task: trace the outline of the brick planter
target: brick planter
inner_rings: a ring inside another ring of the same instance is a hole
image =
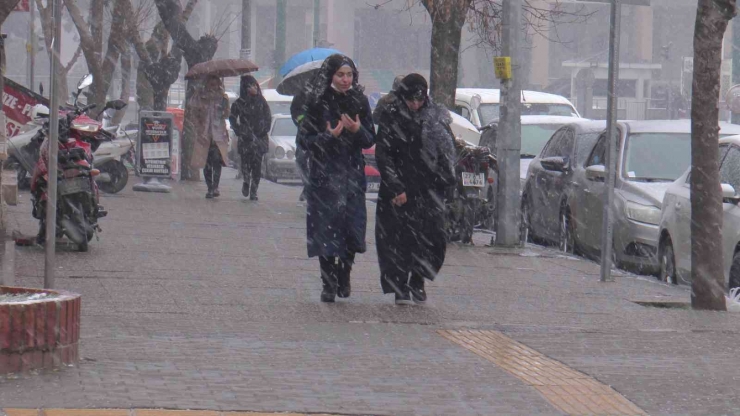
[[[80,295],[59,290],[48,290],[8,287],[0,286],[0,294],[41,293],[53,293],[60,296],[50,299],[31,300],[15,303],[0,303],[0,374],[17,373],[37,369],[47,369],[78,363],[78,346],[80,326],[80,311],[81,299]]]

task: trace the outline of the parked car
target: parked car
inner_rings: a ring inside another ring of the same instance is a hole
[[[276,182],[281,179],[296,180],[300,180],[300,175],[295,160],[295,153],[297,129],[289,114],[278,114],[272,116],[272,120],[271,129],[269,133],[269,148],[263,162],[263,177],[271,181]]]
[[[539,240],[558,243],[563,251],[571,251],[572,243],[563,238],[560,228],[561,216],[569,214],[568,208],[575,199],[579,188],[576,184],[585,181],[586,172],[585,167],[588,156],[605,128],[605,122],[576,119],[556,130],[537,155],[530,161],[522,188],[521,217],[522,240],[526,241],[531,240]]]
[[[480,128],[499,120],[500,90],[495,89],[457,88],[455,102],[455,112],[472,122],[476,127]],[[544,115],[574,117],[581,117],[573,105],[567,98],[558,95],[541,92],[524,90],[522,94],[522,115]]]
[[[690,164],[690,120],[670,120],[666,121],[622,121],[617,123],[619,141],[617,145],[617,169],[613,210],[613,249],[615,264],[642,273],[657,273],[659,266],[657,258],[660,216],[663,198],[668,185],[678,178]],[[543,151],[540,159],[531,162],[526,189],[531,189],[525,200],[530,233],[557,241],[562,251],[582,253],[589,256],[596,256],[600,251],[606,171],[605,162],[607,148],[606,135],[603,131],[583,166],[574,167],[578,171],[585,170],[584,174],[568,173],[572,168],[559,160],[563,157],[548,149],[560,138],[554,136]],[[740,127],[720,122],[722,134],[739,134]]]
[[[262,91],[263,95],[267,102],[271,112],[273,115],[280,114],[290,114],[290,106],[293,100],[293,96],[284,95],[280,94],[274,89],[264,89]]]
[[[674,284],[691,282],[691,227],[690,170],[688,170],[669,186],[664,197],[659,229],[658,257],[660,266],[659,279]],[[740,189],[740,136],[729,136],[720,140],[720,180],[722,184],[723,200],[723,221],[721,249],[723,253],[723,267],[725,279],[729,289],[740,287],[740,205],[740,198],[737,193]]]

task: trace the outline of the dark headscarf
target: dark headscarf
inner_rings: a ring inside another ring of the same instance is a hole
[[[257,80],[252,75],[243,75],[240,81],[240,94],[238,99],[232,104],[230,120],[232,128],[239,137],[245,137],[249,138],[253,134],[258,138],[264,138],[268,134],[271,123],[271,113],[268,104],[263,96]],[[256,85],[258,89],[258,94],[253,96],[249,94],[248,90],[252,85]]]
[[[427,82],[423,76],[417,73],[412,73],[402,79],[397,90],[398,94],[404,99],[410,100],[411,99],[425,99],[427,96],[428,86]]]
[[[258,82],[253,76],[249,75],[243,75],[240,80],[240,91],[239,98],[242,99],[248,100],[253,97],[249,94],[248,90],[252,85],[257,86],[258,91],[261,96],[262,92]]]

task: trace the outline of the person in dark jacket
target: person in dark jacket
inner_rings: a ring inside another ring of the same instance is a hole
[[[350,274],[356,253],[366,252],[365,238],[367,217],[365,201],[366,183],[362,150],[374,146],[375,136],[369,102],[358,82],[358,72],[353,61],[344,55],[335,54],[328,57],[309,86],[306,98],[306,112],[301,122],[300,145],[306,149],[309,160],[309,170],[307,192],[307,245],[309,257],[319,257],[323,289],[321,295],[321,302],[334,302],[336,296],[343,298],[350,297]]]
[[[271,114],[269,106],[263,96],[258,82],[252,75],[241,76],[240,89],[240,97],[231,105],[231,113],[229,118],[231,126],[238,138],[238,151],[240,158],[240,168],[243,180],[242,193],[244,197],[248,197],[252,200],[258,200],[257,192],[261,176],[261,169],[263,156],[269,150],[269,140],[268,135],[271,125]]]
[[[302,144],[300,124],[305,116],[306,106],[306,94],[305,90],[301,90],[298,94],[296,94],[291,102],[290,110],[292,120],[297,127],[299,127],[296,138],[296,149],[295,156],[298,169],[303,185],[303,189],[299,197],[299,201],[305,201],[306,188],[309,182],[308,177],[309,166],[308,165],[308,159],[306,150]]]
[[[395,99],[395,95],[393,93],[398,90],[401,82],[405,76],[403,75],[399,75],[394,78],[391,90],[390,92],[379,99],[373,112],[373,118],[375,123],[378,124],[380,120],[380,116],[384,111],[386,106]]]
[[[452,120],[445,106],[436,105],[427,94],[427,81],[419,73],[406,76],[379,114],[378,134],[376,146],[376,158],[381,176],[381,181],[376,212],[376,241],[383,293],[394,293],[396,304],[422,303],[426,301],[425,279],[433,280],[443,265],[446,251],[446,238],[444,228],[444,195],[447,188],[455,183],[454,168],[454,137],[449,126]]]

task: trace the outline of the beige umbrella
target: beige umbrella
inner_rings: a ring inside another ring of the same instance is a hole
[[[185,77],[186,80],[197,78],[202,78],[208,76],[226,77],[239,76],[246,73],[258,71],[258,66],[248,60],[240,59],[222,59],[209,61],[194,65],[187,73]]]

